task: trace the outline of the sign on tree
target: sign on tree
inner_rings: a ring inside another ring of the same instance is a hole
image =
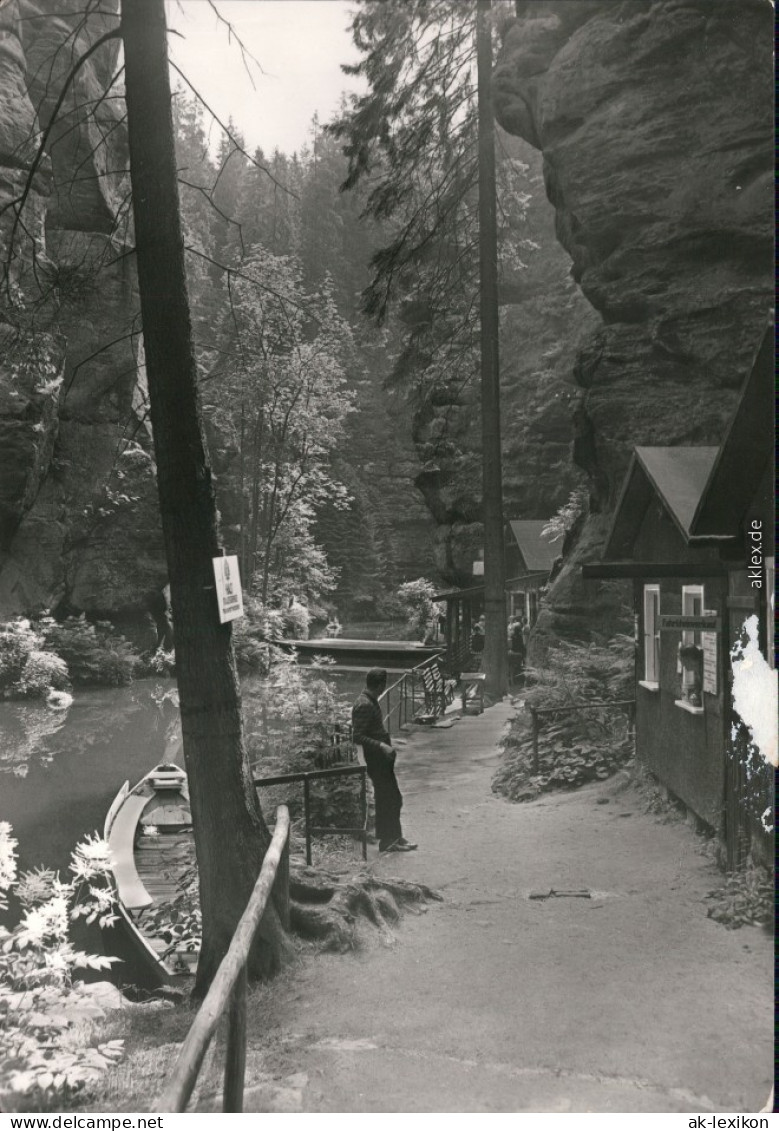
[[[213,563],[219,612],[220,623],[225,623],[241,617],[244,612],[238,560],[237,556],[223,556],[212,558]]]

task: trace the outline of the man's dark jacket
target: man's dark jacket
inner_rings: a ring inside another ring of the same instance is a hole
[[[353,736],[354,742],[362,745],[364,751],[384,757],[379,748],[379,744],[391,745],[391,738],[385,727],[380,706],[377,699],[368,690],[363,690],[353,706],[352,715]]]

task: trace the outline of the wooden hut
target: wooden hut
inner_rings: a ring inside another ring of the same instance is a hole
[[[760,795],[769,806],[772,773],[749,752],[749,735],[732,706],[731,648],[742,638],[746,617],[757,614],[762,654],[773,667],[774,509],[773,326],[766,332],[721,447],[636,447],[621,493],[602,560],[582,567],[585,578],[629,578],[633,581],[636,631],[636,755],[678,799],[724,839],[728,867],[738,867],[750,851],[765,858],[771,845],[757,812]]]
[[[541,535],[549,520],[510,520],[509,525],[512,538],[508,553],[507,572],[509,576],[506,587],[509,598],[509,614],[523,614],[528,625],[532,626],[537,620],[541,590],[547,585],[552,569],[561,553],[561,543],[551,543]]]

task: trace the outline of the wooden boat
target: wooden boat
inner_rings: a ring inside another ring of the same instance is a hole
[[[106,951],[122,960],[115,970],[119,984],[148,992],[187,984],[194,971],[197,953],[166,953],[169,945],[143,928],[152,908],[157,907],[177,894],[177,880],[194,863],[194,844],[186,772],[174,764],[165,763],[154,767],[133,789],[125,782],[106,815],[104,834],[111,850],[113,879],[117,901],[117,921],[103,932]]]

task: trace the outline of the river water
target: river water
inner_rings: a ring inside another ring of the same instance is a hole
[[[102,831],[107,808],[126,779],[133,785],[157,763],[175,755],[179,747],[180,729],[172,679],[140,680],[126,688],[77,690],[69,710],[57,712],[45,705],[22,702],[0,702],[0,820],[10,821],[19,844],[20,869],[41,865],[66,870],[72,849],[86,832]],[[252,730],[271,725],[276,735],[284,724],[273,718],[272,694],[264,680],[253,676],[241,682],[245,720]],[[364,683],[364,672],[328,669],[311,673],[333,683],[344,700],[353,700]]]

